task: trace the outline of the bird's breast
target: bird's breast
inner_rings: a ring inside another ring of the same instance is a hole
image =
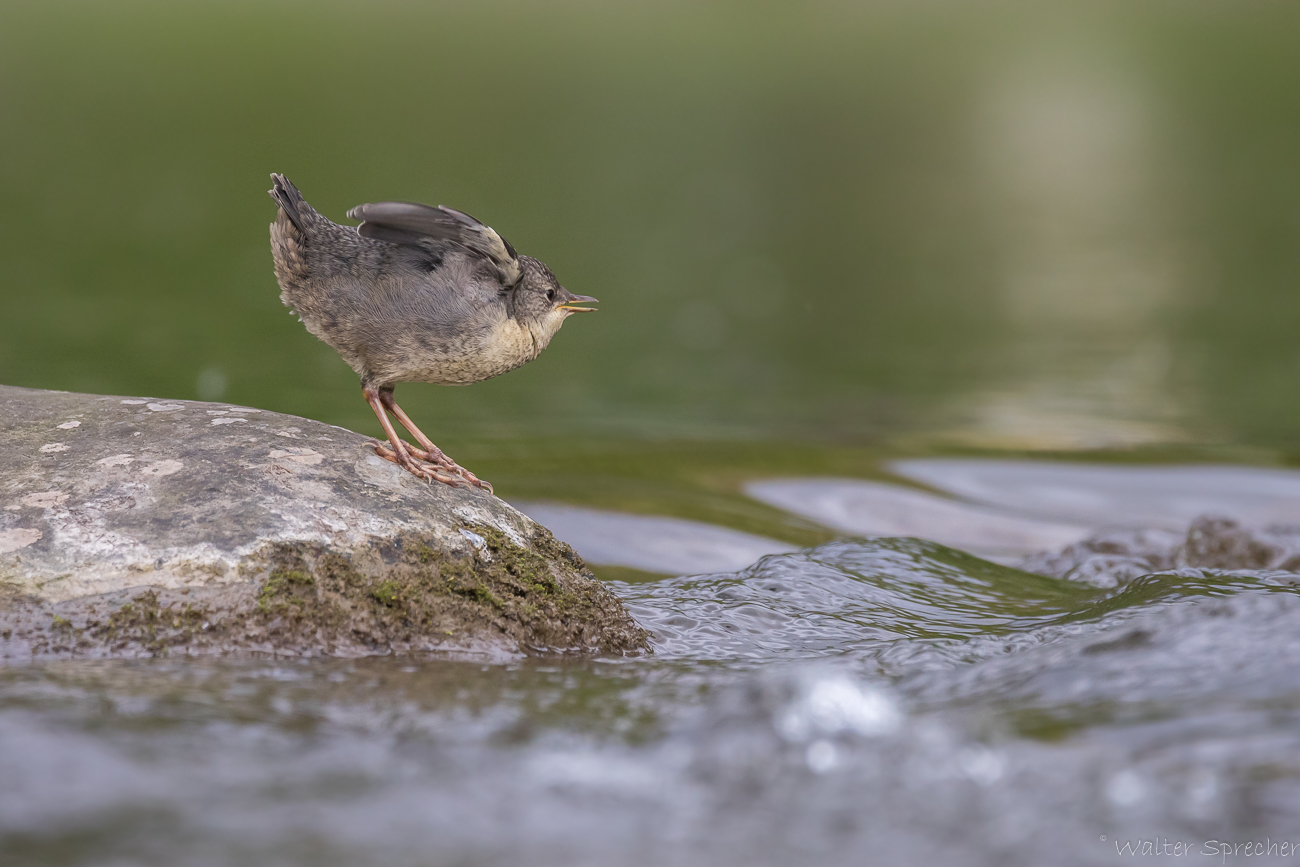
[[[422,381],[450,385],[467,384],[494,377],[513,369],[535,358],[541,348],[530,331],[514,318],[497,321],[480,328],[464,330],[447,339],[438,340],[436,347],[426,347],[423,353],[412,353],[410,357],[423,359],[424,363],[401,378],[407,381]]]

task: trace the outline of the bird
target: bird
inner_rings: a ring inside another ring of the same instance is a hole
[[[273,173],[270,195],[279,207],[270,231],[275,274],[283,303],[296,313],[309,332],[333,348],[360,378],[363,396],[380,421],[389,446],[371,440],[375,453],[423,480],[458,487],[474,486],[492,492],[492,486],[448,457],[411,420],[394,399],[395,384],[407,381],[463,386],[500,375],[537,358],[571,314],[595,310],[584,305],[598,300],[567,291],[542,261],[520,254],[496,231],[470,215],[448,207],[393,201],[362,204],[346,212],[359,226],[340,226],[317,212],[283,174]],[[389,412],[419,445],[402,440],[388,417]]]

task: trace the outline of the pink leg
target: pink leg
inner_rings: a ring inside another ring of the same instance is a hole
[[[463,483],[460,478],[446,474],[439,465],[428,466],[419,461],[412,453],[412,447],[403,442],[396,432],[386,414],[379,390],[363,387],[363,395],[377,416],[392,446],[391,450],[375,443],[376,454],[399,465],[417,477],[427,481],[434,480],[456,487]]]
[[[426,436],[397,404],[391,390],[379,390],[378,397],[385,408],[394,415],[397,419],[423,447],[423,452],[411,450],[413,456],[456,474],[469,483],[492,492],[492,486],[453,461]]]

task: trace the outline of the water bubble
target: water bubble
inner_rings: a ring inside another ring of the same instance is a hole
[[[1126,770],[1116,774],[1108,781],[1105,791],[1106,796],[1113,805],[1120,807],[1132,806],[1141,800],[1145,794],[1145,786],[1141,778],[1134,771]]]
[[[808,766],[813,772],[820,774],[832,770],[839,762],[838,750],[834,744],[826,740],[816,740],[808,746],[805,755],[805,759]]]
[[[776,722],[777,731],[788,740],[803,741],[817,735],[831,735],[843,733],[871,736],[887,734],[896,730],[902,722],[902,714],[888,695],[874,687],[862,687],[845,677],[820,678],[780,714]]]
[[[1004,769],[1002,758],[994,751],[981,747],[971,747],[961,751],[957,758],[957,764],[962,773],[973,781],[982,786],[992,785],[1002,777]]]
[[[228,384],[228,378],[224,372],[214,366],[205,369],[199,374],[196,385],[196,392],[200,400],[211,401],[220,400],[226,392]]]

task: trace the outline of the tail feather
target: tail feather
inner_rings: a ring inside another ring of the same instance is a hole
[[[294,307],[291,297],[296,288],[309,278],[308,250],[309,242],[308,225],[315,220],[322,219],[303,198],[298,189],[282,175],[275,173],[271,175],[273,186],[269,193],[279,207],[277,217],[270,227],[271,242],[276,278],[282,290],[281,299],[287,305]]]
[[[272,173],[273,187],[268,192],[298,231],[305,234],[305,219],[312,211],[300,192],[289,180],[279,173]]]

